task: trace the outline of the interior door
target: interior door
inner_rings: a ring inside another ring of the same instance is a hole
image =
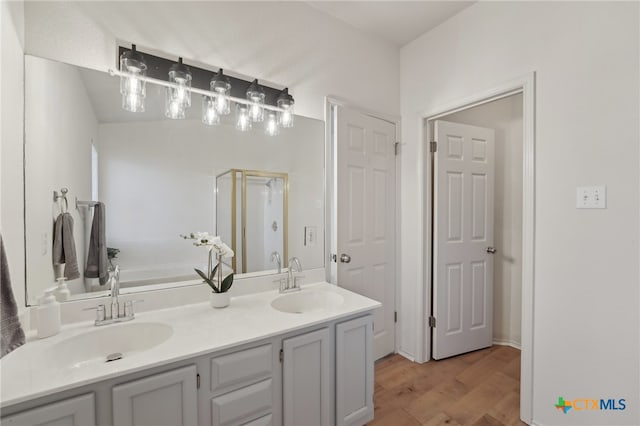
[[[394,322],[395,300],[395,153],[396,132],[395,124],[369,116],[354,110],[339,106],[335,116],[337,135],[335,143],[337,156],[337,257],[337,285],[381,302],[383,306],[374,312],[374,359],[393,353],[395,348],[395,326]]]
[[[493,270],[494,184],[494,131],[490,129],[436,120],[435,129],[437,148],[434,158],[434,198],[433,313],[436,322],[432,334],[432,355],[434,359],[440,359],[490,346],[492,342],[493,326]]]

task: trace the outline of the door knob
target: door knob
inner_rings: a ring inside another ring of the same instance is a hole
[[[340,261],[343,263],[350,263],[351,259],[351,256],[348,255],[343,253],[340,257]]]
[[[493,247],[487,247],[486,252],[490,254],[495,254],[497,251],[497,249]]]

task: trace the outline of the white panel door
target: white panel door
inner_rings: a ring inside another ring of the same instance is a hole
[[[197,404],[196,367],[192,365],[157,374],[116,386],[112,389],[113,407],[113,424],[120,426],[140,426],[144,425],[153,426],[185,426],[198,424],[197,413]]]
[[[337,285],[381,302],[383,306],[374,312],[374,357],[377,359],[395,351],[395,326],[394,322],[395,296],[395,156],[396,129],[394,124],[344,107],[337,107],[337,183]]]
[[[95,405],[95,398],[93,393],[91,393],[54,403],[47,404],[36,408],[30,409],[14,415],[2,418],[0,423],[4,425],[10,425],[23,426],[27,425],[40,426],[92,426],[96,424]]]
[[[330,400],[332,396],[330,386],[330,335],[327,327],[319,330],[283,340],[283,426],[324,426],[333,424],[330,414]]]
[[[433,335],[432,355],[434,359],[440,359],[490,346],[492,342],[493,324],[493,266],[494,168],[494,130],[443,121],[435,121],[435,133],[438,144],[434,159],[434,205],[433,313],[436,323]]]

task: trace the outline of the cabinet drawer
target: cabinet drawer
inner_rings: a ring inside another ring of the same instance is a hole
[[[244,350],[217,357],[211,359],[211,391],[217,391],[237,385],[248,384],[270,377],[272,373],[272,345],[268,344],[258,347]]]
[[[250,424],[253,419],[271,413],[273,400],[272,379],[268,379],[261,382],[219,396],[211,400],[211,412],[212,424],[223,426]]]

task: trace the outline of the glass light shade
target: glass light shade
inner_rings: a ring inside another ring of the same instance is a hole
[[[223,74],[223,70],[221,68],[218,73],[210,80],[210,90],[216,94],[215,100],[216,102],[216,109],[219,115],[228,115],[230,112],[230,107],[231,103],[228,97],[230,96],[231,86],[229,79]]]
[[[165,117],[173,119],[185,119],[185,110],[186,106],[174,99],[172,89],[170,88],[166,88],[165,105]]]
[[[250,109],[249,113],[250,117],[253,122],[262,122],[264,119],[264,112],[265,94],[263,89],[257,84],[257,80],[255,80],[249,87],[246,93],[246,99],[251,102],[249,109]]]
[[[214,98],[207,96],[202,96],[202,123],[209,125],[216,125],[220,123],[220,116],[217,111],[216,106],[216,102]]]
[[[288,93],[288,89],[284,89],[284,91],[280,95],[277,100],[277,106],[282,110],[278,112],[278,122],[282,127],[287,128],[293,127],[294,115],[294,100],[292,96]]]
[[[191,83],[192,77],[190,73],[182,71],[173,70],[169,72],[169,82],[176,84],[176,87],[168,88],[168,92],[171,97],[172,101],[176,101],[185,107],[191,107]]]
[[[270,136],[275,136],[279,134],[279,126],[277,120],[277,116],[276,112],[268,111],[266,113],[267,117],[265,121],[265,127],[264,129],[266,134]]]
[[[144,101],[146,94],[146,82],[135,77],[140,76],[144,77],[146,74],[147,67],[143,60],[141,55],[134,51],[123,53],[120,58],[120,70],[126,72],[133,74],[129,76],[122,76],[120,79],[120,92],[122,96],[122,108],[128,111],[135,112],[145,112]]]
[[[249,131],[252,127],[252,123],[251,119],[249,115],[249,106],[242,104],[238,104],[236,108],[236,129],[243,131]]]

